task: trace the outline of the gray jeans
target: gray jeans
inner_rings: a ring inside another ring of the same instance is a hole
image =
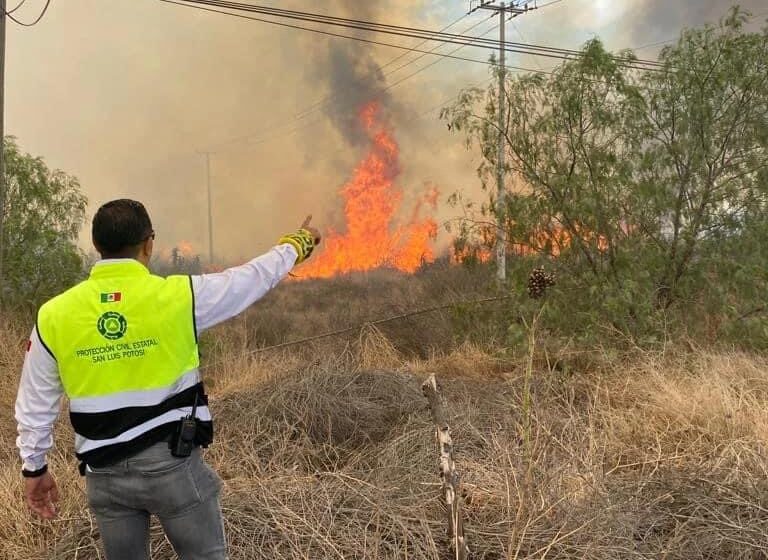
[[[189,458],[182,459],[171,456],[167,443],[160,443],[108,467],[86,469],[86,478],[88,501],[97,521],[108,560],[149,560],[149,530],[151,513],[158,517],[171,544],[181,560],[226,560],[226,545],[219,496],[221,488],[221,479],[203,460],[197,448]]]

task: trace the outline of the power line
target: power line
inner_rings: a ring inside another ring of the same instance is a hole
[[[390,46],[406,50],[406,55],[412,52],[418,52],[424,55],[430,54],[439,57],[438,60],[405,77],[397,82],[376,91],[383,92],[396,86],[425,70],[446,58],[493,66],[499,66],[493,62],[465,57],[457,56],[453,53],[469,45],[462,45],[449,53],[435,53],[436,48],[429,51],[350,37],[353,39],[385,46]],[[212,145],[210,149],[218,148],[241,142],[251,146],[261,144],[276,139],[288,136],[322,122],[322,117],[311,121],[305,125],[300,125],[279,131],[275,134],[253,140],[250,139],[260,134],[254,133],[238,137]],[[555,75],[552,70],[535,69],[517,66],[505,65],[505,69],[517,73],[526,72],[545,75]],[[294,116],[293,120],[302,120],[318,110],[330,98],[325,98]],[[244,16],[200,8],[206,11],[211,11],[248,19],[257,19]],[[655,88],[645,87],[637,85],[638,89],[656,92]],[[597,83],[605,83],[602,81],[583,78],[586,82]],[[160,0],[170,3],[185,5],[171,0]],[[404,65],[384,75],[388,75],[408,65]],[[426,112],[429,113],[440,107],[442,103]],[[485,35],[497,27],[491,28],[482,34]],[[447,100],[457,98],[453,96]]]
[[[239,142],[243,142],[249,146],[257,145],[288,136],[322,122],[323,118],[319,117],[304,125],[300,124],[291,128],[280,130],[274,134],[253,140],[249,140],[260,133],[251,134],[215,145],[219,147]],[[445,58],[455,59],[484,64],[490,66],[498,66],[496,63],[458,56],[448,53],[439,55],[441,58],[394,83],[386,87],[374,91],[380,93],[396,86],[434,65]],[[555,74],[552,70],[535,69],[517,66],[505,65],[504,69],[516,74],[525,72],[551,76]],[[658,89],[645,86],[635,85],[638,89],[649,91],[659,91]],[[591,83],[608,83],[602,80],[595,80],[582,77],[583,81]],[[293,120],[300,120],[316,111],[307,110],[304,114]],[[480,82],[485,83],[495,78],[490,78]],[[439,107],[435,107],[426,112],[431,112]],[[456,99],[456,95],[447,100]],[[490,29],[486,33],[494,30]]]
[[[398,48],[403,46],[379,42],[363,38],[325,31],[232,12],[226,9],[341,27],[390,35],[414,38],[496,50],[499,48],[499,42],[494,40],[449,33],[441,33],[429,30],[333,17],[304,12],[276,9],[220,0],[161,0],[161,1],[200,10],[252,20],[279,26]],[[567,60],[584,55],[580,51],[506,41],[502,44],[507,52]],[[640,69],[654,68],[660,66],[659,62],[611,56],[620,65]],[[204,6],[214,6],[225,10],[218,10]]]
[[[384,73],[383,77],[386,77],[399,71],[416,62],[429,54],[433,54],[445,45],[439,45],[427,51],[413,50],[427,42],[423,41],[415,47],[408,49],[403,53],[395,57],[381,67],[383,69],[406,56],[415,52],[422,52],[419,56],[407,62],[388,72]],[[291,120],[301,120],[321,109],[327,106],[330,101],[338,97],[338,95],[328,95],[300,112],[294,115]],[[237,137],[215,144],[212,148],[220,148],[235,143],[243,142],[267,132],[274,130],[274,126],[268,130]],[[467,17],[467,13],[442,29],[447,29],[455,25]],[[463,31],[465,33],[473,29],[482,24],[485,20],[481,20]],[[398,84],[392,84],[375,92],[382,93]],[[263,143],[263,140],[257,140],[256,143]],[[320,121],[316,120],[310,123],[310,125]],[[301,128],[290,130],[291,133]],[[456,48],[453,52],[460,50]],[[406,80],[400,80],[399,83]]]
[[[485,39],[457,34],[440,33],[429,30],[403,26],[399,26],[341,18],[336,18],[310,13],[259,7],[225,0],[183,0],[190,3],[222,6],[226,5],[233,9],[237,9],[264,14],[342,26],[347,27],[351,24],[365,25],[364,30],[378,32],[405,32],[416,33],[430,36],[432,40],[452,39],[471,42],[472,46],[483,46],[496,51],[500,43],[494,39]],[[583,56],[581,51],[527,43],[520,43],[509,41],[505,41],[501,43],[506,46],[505,50],[522,54],[538,54],[542,56],[549,56],[556,54],[555,58],[577,56]],[[660,65],[657,61],[639,59],[633,63],[648,65]],[[518,51],[511,48],[532,49],[537,52]],[[616,60],[627,61],[622,57],[612,56]],[[558,2],[553,2],[540,7],[547,6]],[[242,6],[251,6],[246,8]]]
[[[402,65],[393,71],[392,73],[404,68],[409,65],[423,58],[429,54],[431,54],[443,47],[447,43],[442,43],[430,50],[429,53],[422,53],[407,64]],[[494,16],[491,16],[485,20],[481,20],[472,26],[466,29],[464,32],[465,33],[474,29],[489,19],[490,19]],[[497,25],[481,34],[480,37],[483,37],[498,27]],[[461,46],[447,54],[454,54],[466,46]],[[445,59],[443,58],[439,58],[435,60],[438,62]]]
[[[337,96],[329,95],[311,105],[305,109],[293,116],[294,119],[302,119],[316,110],[326,105],[328,101]],[[380,67],[382,70],[412,53],[410,49],[396,56]],[[414,63],[427,54],[421,54],[421,55],[391,71],[384,74],[385,77],[409,65]],[[466,18],[470,14],[464,14],[441,29],[441,33],[454,26]],[[226,141],[218,145],[225,145],[234,142],[252,137],[254,133],[238,139],[233,139]],[[429,41],[424,40],[413,47],[417,49]],[[443,45],[439,45],[431,51],[439,49]],[[477,26],[476,25],[464,31],[465,32]]]
[[[305,124],[298,125],[291,128],[279,131],[275,134],[246,142],[247,146],[251,146],[265,143],[273,140],[290,136],[295,133],[304,130],[322,122],[325,119],[322,116]],[[438,109],[442,107],[448,102],[457,99],[461,93],[446,98],[438,104],[417,114],[413,120],[419,120]],[[471,84],[461,89],[468,87],[477,87],[486,84],[495,79],[494,76]],[[341,148],[338,152],[345,150],[347,148]]]
[[[51,0],[46,0],[46,3],[38,17],[33,22],[29,23],[23,22],[15,18],[12,14],[26,2],[23,0],[17,7],[12,10],[5,13],[7,17],[19,25],[26,27],[33,27],[42,20],[46,13],[50,5]]]
[[[21,0],[18,5],[14,8],[6,12],[6,15],[12,14],[22,7],[26,2],[28,0]]]
[[[282,134],[278,134],[271,137],[261,139],[254,142],[259,144],[276,138],[288,136],[294,133],[322,122],[323,118],[318,118],[303,126],[299,126],[286,131]],[[441,102],[425,110],[418,113],[412,120],[420,120],[429,114],[442,107],[450,101],[458,99],[461,94],[461,90],[459,93],[443,99]],[[493,76],[470,84],[462,87],[462,91],[467,88],[479,87],[484,85],[495,79]],[[190,153],[178,154],[174,158],[188,157]],[[348,148],[342,148],[333,153],[341,152]],[[205,152],[196,152],[200,154]]]
[[[238,14],[194,6],[177,1],[165,0],[160,0],[166,2],[211,12],[223,14],[245,19],[254,20],[291,28],[305,30],[320,34],[352,39],[358,41],[396,48],[404,51],[402,54],[389,61],[385,66],[389,65],[400,59],[412,53],[420,53],[422,55],[410,62],[413,62],[429,54],[440,57],[439,60],[448,58],[489,65],[493,65],[493,63],[483,60],[472,59],[467,57],[456,56],[452,54],[464,47],[474,45],[462,45],[450,53],[444,53],[438,54],[433,52],[441,47],[434,48],[428,51],[417,48],[427,42],[427,39],[422,40],[416,47],[409,47],[353,37],[326,32],[320,30],[307,28],[260,19]],[[311,121],[305,126],[297,126],[254,141],[248,142],[248,144],[260,144],[276,138],[288,136],[322,121],[322,118]],[[548,75],[553,75],[554,72],[541,69],[537,70],[526,68],[511,66],[505,66],[505,68],[516,72],[527,72]],[[419,114],[417,118],[420,118],[430,113],[443,106],[446,102],[459,96],[453,96]],[[227,145],[236,142],[249,139],[259,133],[247,135],[236,139],[229,140],[218,145]],[[313,112],[313,106],[296,115],[297,119],[304,118]],[[467,13],[442,29],[444,30],[453,26],[465,18]],[[651,90],[656,90],[650,87],[637,85],[638,89]],[[563,0],[557,0],[546,4],[539,7],[543,7],[561,2]],[[403,79],[399,83],[426,69],[426,67],[421,70]],[[592,80],[585,79],[585,81],[600,83],[600,80]],[[385,75],[387,75],[398,70],[407,65],[404,65]],[[489,82],[492,78],[480,82],[485,83]],[[761,13],[749,18],[760,17]],[[393,84],[387,88],[394,87],[399,84]],[[314,105],[322,104],[322,100]],[[483,34],[486,34],[492,30],[488,30]],[[637,47],[636,50],[645,47]],[[521,32],[521,37],[525,40]],[[462,32],[466,33],[469,29]],[[475,84],[475,87],[480,84]]]
[[[475,45],[497,50],[499,43],[495,40],[487,40],[456,34],[439,33],[434,31],[404,26],[398,26],[373,22],[328,16],[304,12],[263,7],[224,0],[182,0],[188,3],[218,6],[237,10],[300,20],[397,35],[417,33],[420,38],[424,36],[430,40],[469,40]],[[506,50],[512,52],[522,52],[514,49],[533,49],[542,56],[560,55],[554,57],[559,58],[563,56],[582,56],[581,51],[538,45],[505,41]],[[658,65],[655,61],[640,60],[632,62],[653,65]],[[613,57],[619,60],[626,60],[621,57]]]
[[[421,315],[458,307],[479,305],[507,300],[516,297],[512,295],[507,295],[454,302],[416,310],[397,315],[366,322],[357,325],[296,340],[289,341],[255,349],[244,352],[232,358],[225,359],[203,365],[200,370],[208,369],[226,363],[231,363],[234,358],[243,358],[264,352],[317,341],[328,338],[340,336],[355,331],[360,331],[365,328],[402,320]]]
[[[367,39],[338,34],[315,29],[302,27],[249,16],[192,5],[188,3],[171,0],[160,0],[165,2],[210,12],[251,20],[269,23],[285,27],[304,30],[331,36],[346,38],[367,43],[396,48],[407,51],[397,59],[414,52],[420,53],[422,55],[393,71],[399,70],[428,55],[438,56],[439,59],[382,90],[386,91],[410,78],[431,67],[441,60],[447,58],[488,65],[494,65],[493,62],[454,55],[457,51],[468,46],[475,46],[475,43],[459,43],[459,47],[448,53],[434,53],[439,47],[430,50],[426,50]],[[214,147],[220,147],[239,142],[248,141],[248,144],[259,144],[271,139],[291,134],[303,128],[301,127],[294,127],[283,132],[254,141],[247,140],[259,134],[251,134],[225,141],[215,145]],[[327,102],[329,98],[325,98],[296,115],[293,119],[300,120],[316,111]],[[527,72],[533,72],[551,75],[552,72],[515,66],[505,66],[505,69]],[[479,37],[468,38],[474,42],[481,39],[496,27],[488,30]],[[465,33],[480,24],[476,24],[463,32]],[[455,37],[466,37],[463,35],[450,34]],[[459,19],[448,26],[452,26],[463,18]],[[442,41],[443,45],[451,41]],[[320,121],[311,121],[310,125]],[[419,44],[425,44],[426,39]]]
[[[458,18],[451,23],[444,27],[440,31],[441,33],[446,31],[460,22],[470,15],[468,14],[464,14]],[[383,69],[387,67],[401,59],[408,56],[409,52],[404,52],[397,56],[392,59],[381,67]],[[423,40],[414,47],[418,48],[421,47],[429,41]],[[466,29],[463,33],[467,33]]]
[[[313,120],[305,125],[300,125],[284,130],[278,131],[276,134],[245,142],[250,146],[262,144],[272,140],[288,136],[322,122],[322,117]],[[484,64],[491,66],[498,66],[496,63],[456,56],[449,53],[440,55],[442,58],[424,67],[396,82],[386,87],[375,90],[375,93],[380,93],[396,86],[425,70],[446,58],[462,60]],[[516,74],[525,72],[551,76],[555,75],[554,70],[535,69],[509,65],[505,65],[504,69]],[[646,86],[638,85],[634,86],[639,90],[648,91],[660,91],[659,89]],[[604,84],[609,82],[602,80],[595,80],[582,77],[582,81],[590,83]],[[486,83],[494,79],[493,77],[483,80],[471,87],[477,87],[477,85]],[[444,104],[444,102],[425,112],[425,114],[433,111]],[[237,142],[235,141],[230,141],[219,145],[225,145]],[[445,101],[449,101],[459,96],[452,96]],[[256,136],[258,133],[244,137],[247,138]],[[492,28],[485,33],[492,31]],[[311,114],[311,111],[306,114]]]
[[[404,77],[397,81],[382,88],[377,89],[374,93],[378,94],[383,93],[397,86],[418,74],[432,67],[443,60],[448,56],[464,47],[459,47],[449,53],[439,55],[442,57]],[[270,140],[297,132],[322,121],[322,119],[315,119],[306,125],[294,127],[288,130],[283,135],[282,131],[275,135],[262,138],[254,142],[249,142],[249,144],[261,144]],[[305,113],[302,118],[321,108],[321,106]],[[393,73],[398,70],[408,65],[406,64],[387,74],[385,76]],[[494,30],[498,25],[484,32],[484,35]],[[419,59],[417,57],[413,62]],[[329,100],[335,97],[333,95]],[[482,20],[480,23],[486,20]]]
[[[463,46],[459,46],[442,57],[435,60],[429,64],[423,67],[403,78],[391,84],[382,91],[386,91],[397,86],[407,80],[432,67],[446,59],[448,55],[452,55],[465,47]],[[481,37],[493,31],[499,27],[499,23],[484,32]]]
[[[426,38],[415,47],[407,47],[355,37],[346,36],[314,29],[301,27],[222,11],[190,5],[189,2],[198,3],[193,0],[182,0],[187,3],[170,0],[160,0],[170,3],[202,10],[251,20],[262,21],[292,28],[296,28],[322,34],[352,39],[369,43],[397,48],[407,51],[388,62],[385,66],[389,65],[413,52],[421,53],[421,55],[407,63],[385,74],[385,76],[397,71],[413,63],[427,55],[439,56],[438,60],[424,67],[396,82],[377,91],[382,92],[392,88],[433,66],[442,60],[448,58],[494,66],[493,62],[454,55],[457,51],[468,46],[477,46],[470,43],[463,43],[456,49],[447,53],[434,53],[442,46],[449,42],[445,41],[437,47],[429,50],[422,50],[417,47],[427,42]],[[252,141],[247,141],[260,133],[255,133],[231,139],[215,145],[218,147],[245,141],[250,145],[263,143],[273,139],[290,135],[312,125],[319,123],[323,119],[316,119],[304,126],[298,126],[280,131],[275,134]],[[333,96],[321,100],[294,116],[294,120],[300,120],[315,112],[329,101]],[[505,66],[505,69],[521,72],[527,72],[552,75],[552,71],[543,70],[537,62],[538,70],[515,66]],[[476,37],[470,38],[474,41],[480,40],[497,26]],[[453,26],[464,18],[466,14],[444,28],[441,32]],[[479,25],[482,21],[463,31],[464,34]],[[563,0],[547,3],[542,7],[558,3]],[[455,37],[466,37],[463,35],[449,34]],[[433,112],[434,108],[428,111]]]

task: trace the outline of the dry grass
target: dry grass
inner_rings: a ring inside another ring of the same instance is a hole
[[[206,343],[207,360],[219,363],[205,372],[213,387],[212,407],[217,420],[217,442],[206,454],[226,481],[223,500],[232,559],[407,558],[414,560],[448,558],[432,428],[419,385],[428,372],[437,372],[451,403],[458,464],[463,475],[468,539],[475,558],[618,559],[742,559],[768,557],[768,364],[760,357],[729,353],[688,353],[646,354],[619,361],[592,357],[590,369],[549,368],[539,356],[534,362],[529,425],[522,413],[526,363],[508,361],[483,348],[448,339],[441,347],[437,342],[451,323],[435,317],[436,331],[418,334],[435,342],[428,351],[414,353],[400,342],[408,331],[389,332],[369,328],[339,341],[239,358],[282,304],[289,329],[272,340],[277,343],[330,325],[336,312],[353,322],[370,309],[350,310],[351,303],[308,315],[295,295],[301,286],[289,286],[261,308],[213,333]],[[62,421],[51,463],[64,495],[61,517],[52,523],[34,522],[24,509],[15,450],[12,408],[27,325],[0,324],[0,435],[2,439],[0,480],[0,559],[50,558],[92,560],[100,557],[97,532],[85,505],[82,480],[76,475],[69,429]],[[175,557],[155,527],[153,545],[156,559]],[[400,287],[400,298],[425,300],[423,288]],[[317,302],[337,292],[318,284],[308,287]]]

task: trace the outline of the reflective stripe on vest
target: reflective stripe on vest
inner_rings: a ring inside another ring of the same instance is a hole
[[[181,416],[187,415],[191,413],[191,407],[184,407],[175,409],[155,417],[129,430],[123,432],[117,436],[112,438],[99,440],[93,440],[76,433],[75,436],[75,445],[81,455],[106,446],[119,444],[128,442],[156,427],[169,423],[177,422]],[[210,412],[207,406],[198,406],[196,413],[196,418],[203,421],[211,421],[211,417]]]
[[[39,311],[37,328],[41,339],[56,360],[64,390],[70,400],[70,416],[76,435],[76,449],[78,455],[111,445],[126,443],[159,426],[175,422],[188,413],[192,405],[203,393],[199,370],[199,359],[194,320],[194,302],[189,276],[172,276],[164,279],[153,275],[136,260],[120,260],[95,264],[88,279],[46,303]],[[197,415],[200,420],[211,420],[205,402],[200,399]]]

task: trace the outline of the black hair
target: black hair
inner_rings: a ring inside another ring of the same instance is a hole
[[[141,244],[153,235],[152,223],[146,209],[143,204],[137,201],[126,199],[118,199],[106,203],[100,207],[93,218],[92,227],[92,237],[94,245],[104,258],[127,257],[135,257],[139,252]]]

